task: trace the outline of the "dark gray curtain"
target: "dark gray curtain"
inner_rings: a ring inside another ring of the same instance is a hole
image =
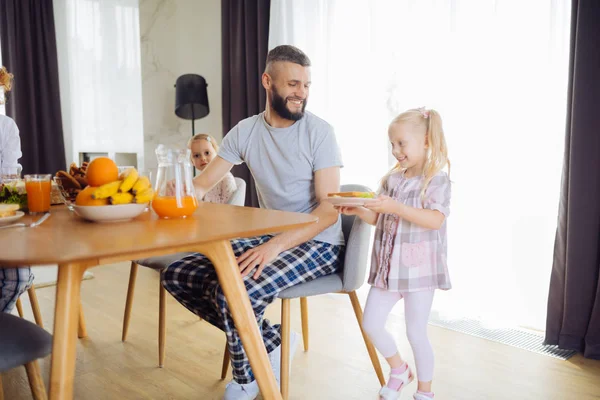
[[[572,6],[570,73],[566,141],[559,214],[549,295],[545,342],[580,352],[587,358],[600,359],[600,137],[600,29],[600,0],[574,0]]]
[[[270,6],[270,0],[222,0],[222,41],[223,133],[225,134],[241,120],[263,111],[266,104],[266,95],[261,83],[261,76],[264,70],[268,48],[268,41]],[[242,164],[233,168],[233,174],[244,179],[247,183],[246,206],[258,207],[257,193],[251,173],[246,166]]]
[[[66,167],[59,89],[57,56],[55,30],[52,0],[0,0],[0,35],[2,51],[2,63],[15,77],[13,89],[6,104],[7,115],[13,118],[19,127],[23,156],[20,161],[23,166],[23,173],[53,173]]]

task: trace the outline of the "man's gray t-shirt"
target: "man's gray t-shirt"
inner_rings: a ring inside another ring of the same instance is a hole
[[[315,196],[314,173],[321,169],[332,167],[343,167],[340,153],[332,126],[309,112],[305,112],[304,117],[287,128],[274,128],[268,125],[264,118],[264,112],[241,121],[224,137],[218,156],[235,165],[246,163],[254,178],[257,189],[260,208],[294,212],[310,213],[319,205]],[[320,241],[336,245],[344,244],[341,228],[341,218],[337,222],[317,235],[314,239]]]

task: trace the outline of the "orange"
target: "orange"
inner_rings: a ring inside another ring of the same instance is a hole
[[[92,160],[88,166],[86,174],[88,183],[91,186],[97,187],[118,180],[118,167],[114,161],[106,157],[100,157]]]
[[[81,206],[102,206],[109,205],[108,199],[99,199],[97,200],[92,198],[92,192],[98,187],[87,186],[86,188],[79,192],[75,200],[75,204]]]

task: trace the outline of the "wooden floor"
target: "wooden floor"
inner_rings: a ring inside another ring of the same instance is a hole
[[[204,321],[200,321],[170,297],[167,315],[168,325],[165,369],[157,368],[157,347],[158,273],[140,267],[128,341],[121,343],[121,327],[129,270],[128,265],[122,263],[93,269],[96,278],[82,283],[82,295],[89,337],[79,341],[77,348],[75,398],[87,400],[112,399],[221,399],[226,382],[219,380],[225,335]],[[433,384],[437,399],[486,399],[584,400],[600,399],[600,362],[576,356],[566,362],[440,328],[429,327],[430,337],[436,353],[436,377]],[[309,353],[303,353],[300,345],[293,361],[290,399],[326,400],[377,399],[378,383],[362,341],[349,299],[341,294],[309,299],[311,336]],[[5,398],[10,400],[31,399],[24,367],[3,373]],[[37,290],[46,329],[52,329],[55,289],[51,287]],[[388,325],[393,330],[406,359],[412,361],[402,321],[393,316]],[[292,302],[292,329],[300,331],[299,302]],[[271,321],[279,321],[279,302],[269,308],[267,315]],[[49,357],[40,362],[45,384],[48,385]],[[404,390],[402,400],[410,400],[417,387],[414,382]],[[27,296],[22,297],[27,319],[33,320]]]

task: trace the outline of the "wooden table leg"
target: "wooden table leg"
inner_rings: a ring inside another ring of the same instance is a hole
[[[78,338],[85,338],[88,336],[87,331],[83,309],[83,306],[80,300],[79,304],[78,323],[78,327],[77,334]]]
[[[75,368],[76,347],[80,306],[80,288],[82,277],[87,265],[76,263],[59,265],[56,292],[56,298],[54,328],[53,344],[50,375],[50,400],[68,400],[73,398],[73,388]]]
[[[248,295],[239,270],[238,264],[229,241],[225,240],[202,245],[199,252],[207,256],[213,263],[219,279],[220,284],[227,299],[232,316],[249,359],[253,371],[264,399],[269,400],[281,400],[282,396],[278,389],[277,385],[257,323],[255,315],[249,300]]]

